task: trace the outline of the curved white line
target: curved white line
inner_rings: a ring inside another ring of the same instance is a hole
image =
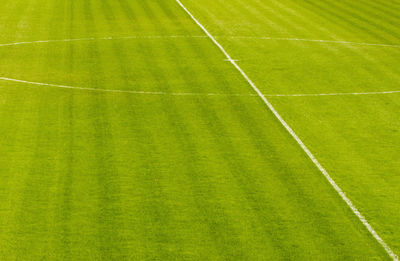
[[[7,46],[11,46],[29,44],[47,43],[60,42],[66,42],[85,41],[106,40],[114,40],[135,39],[161,39],[182,38],[207,38],[206,36],[186,35],[153,35],[150,35],[146,36],[136,36],[114,37],[103,37],[97,38],[93,37],[87,38],[83,38],[61,39],[46,40],[30,41],[26,41],[10,43],[6,43],[0,44],[0,47]]]
[[[264,96],[273,97],[304,97],[323,96],[349,96],[366,95],[370,95],[387,94],[391,94],[400,93],[400,90],[396,90],[394,91],[389,91],[371,92],[367,92],[341,93],[314,93],[306,94],[308,93],[300,94],[264,94]]]
[[[10,43],[6,43],[0,44],[0,47],[7,46],[11,46],[27,44],[47,43],[58,42],[66,42],[83,41],[106,40],[112,40],[135,39],[160,39],[183,38],[207,38],[207,36],[197,35],[149,35],[147,36],[136,36],[114,37],[103,37],[97,38],[93,37],[87,38],[58,39],[50,40],[26,41]],[[345,41],[330,40],[316,39],[292,38],[269,37],[263,36],[217,36],[214,38],[220,38],[243,39],[262,39],[267,40],[290,41],[300,41],[309,42],[326,43],[349,44],[370,46],[385,47],[389,47],[400,48],[400,45],[396,44],[372,43],[361,42]]]
[[[271,37],[267,37],[261,36],[263,37],[251,36],[232,36],[229,38],[238,39],[262,39],[267,40],[288,41],[302,41],[307,42],[328,43],[346,44],[363,45],[368,46],[389,47],[400,48],[400,45],[396,44],[373,43],[359,42],[348,41],[330,40],[313,39],[295,38],[289,38]]]
[[[139,91],[121,90],[101,89],[53,84],[28,81],[4,77],[0,77],[0,80],[10,81],[36,85],[48,86],[52,87],[93,91],[102,92],[127,93],[136,94],[164,95],[185,96],[254,96],[254,94],[229,94],[207,93],[173,93],[161,92]],[[28,41],[9,43],[0,44],[0,47],[7,46],[11,46],[29,44],[49,43],[58,42],[92,41],[99,40],[113,40],[136,39],[156,39],[191,38],[209,38],[205,35],[143,35],[141,36],[106,37],[94,38],[96,37],[84,38],[77,38],[53,40],[48,40]],[[400,47],[400,45],[370,43],[343,41],[321,40],[294,38],[261,37],[245,36],[228,36],[228,38],[257,39],[275,40],[294,41],[320,42],[327,43],[352,44],[387,47]],[[400,90],[393,90],[395,91],[365,92],[341,93],[313,93],[309,94],[305,93],[299,94],[264,94],[264,96],[271,97],[301,97],[324,96],[337,96],[360,95],[366,95],[389,94],[400,93]],[[217,38],[223,38],[221,35]]]
[[[0,80],[22,83],[34,85],[44,86],[57,88],[82,90],[98,92],[119,93],[139,94],[156,95],[160,95],[183,96],[256,96],[253,94],[244,94],[234,93],[230,94],[216,93],[201,93],[179,92],[166,92],[144,91],[127,90],[113,89],[101,89],[86,87],[73,86],[65,85],[53,84],[37,82],[21,80],[10,78],[4,77],[0,77]]]
[[[224,93],[202,93],[180,92],[168,92],[146,91],[125,90],[115,89],[102,89],[86,87],[74,86],[55,84],[36,82],[16,79],[12,78],[4,77],[0,77],[0,80],[22,83],[36,85],[58,88],[83,90],[99,92],[124,93],[137,94],[160,95],[183,96],[257,96],[256,94]],[[264,96],[269,97],[301,97],[324,96],[343,96],[366,95],[389,94],[400,93],[400,89],[396,91],[368,92],[342,93],[313,93],[307,94],[263,94]]]

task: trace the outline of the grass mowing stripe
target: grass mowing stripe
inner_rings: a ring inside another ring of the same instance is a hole
[[[360,1],[355,2],[351,1],[349,1],[345,4],[352,6],[354,10],[358,10],[363,12],[362,13],[364,17],[368,17],[368,15],[371,15],[376,20],[383,25],[386,24],[386,26],[389,26],[395,29],[399,28],[395,25],[400,22],[398,16],[398,15],[395,17],[391,16],[389,12],[386,12],[383,16],[378,10],[380,9],[375,6],[371,6],[372,2],[370,0],[366,3],[360,3]]]
[[[368,10],[362,11],[364,6],[362,5],[358,6],[353,4],[352,5],[350,0],[348,3],[333,1],[329,1],[330,8],[335,8],[335,10],[340,11],[346,15],[346,16],[354,18],[363,23],[370,28],[371,27],[378,29],[373,31],[383,32],[388,35],[393,36],[391,37],[398,35],[398,27],[395,26],[387,21],[382,24],[382,16],[379,16],[377,20],[373,13]],[[394,37],[397,38],[399,37]]]
[[[0,49],[0,71],[2,76],[41,83],[55,83],[99,89],[133,90],[192,93],[253,93],[248,97],[225,97],[216,99],[203,96],[135,95],[60,89],[0,80],[1,158],[1,228],[0,259],[105,259],[110,258],[176,260],[233,259],[306,259],[310,257],[329,259],[388,259],[386,253],[337,195],[272,113],[265,113],[265,104],[248,88],[246,80],[224,58],[219,49],[209,42],[188,37],[180,39],[97,40],[44,44],[27,44]],[[351,191],[351,198],[383,238],[398,253],[396,203],[387,197],[397,198],[396,162],[385,161],[384,154],[396,158],[397,151],[387,145],[394,139],[396,126],[385,126],[398,108],[384,103],[398,102],[398,95],[323,98],[268,98],[345,191]],[[398,70],[380,74],[396,63],[396,51],[391,48],[361,48],[357,46],[308,42],[225,38],[217,39],[264,93],[329,93],[389,90],[396,89],[395,78],[386,80]],[[83,38],[124,37],[131,35],[201,35],[207,38],[174,1],[155,0],[142,2],[126,0],[128,8],[119,1],[92,0],[79,2],[49,0],[44,6],[38,1],[23,0],[13,3],[6,0],[6,8],[32,2],[21,22],[2,15],[1,42]],[[362,32],[353,36],[327,21],[305,16],[304,23],[273,3],[264,2],[261,10],[249,0],[242,15],[243,1],[230,1],[225,8],[224,0],[185,1],[186,6],[217,35],[289,37],[311,39],[376,41]],[[335,150],[329,140],[337,138],[339,144],[347,144],[349,151]],[[384,116],[372,124],[366,114]],[[371,61],[354,56],[351,49],[356,50]],[[135,12],[130,20],[123,11],[129,8]],[[347,111],[342,109],[353,102],[360,105]],[[350,120],[353,131],[346,132],[346,120]],[[339,114],[346,118],[337,124],[334,117]],[[23,191],[30,180],[34,181],[33,188]],[[282,0],[286,5],[297,7],[291,0]],[[368,135],[366,126],[372,126],[374,135]],[[146,16],[143,3],[154,16]],[[286,28],[287,35],[280,35],[280,28]],[[384,139],[381,147],[375,137]],[[344,79],[333,79],[338,75],[345,75]],[[30,221],[23,224],[19,217]],[[104,8],[110,8],[106,18]],[[376,112],[371,109],[377,101]],[[109,190],[103,187],[110,182]]]
[[[387,38],[387,33],[385,38],[379,33],[373,30],[368,26],[364,23],[358,23],[350,16],[346,16],[347,12],[344,14],[341,12],[334,11],[329,7],[320,2],[305,0],[304,3],[308,4],[313,9],[315,13],[323,13],[325,18],[326,19],[336,23],[340,24],[342,28],[346,28],[346,30],[352,30],[356,29],[358,31],[374,37],[374,39],[380,40],[381,39],[385,39],[386,42],[392,39]]]
[[[373,236],[382,246],[386,251],[389,256],[394,260],[398,260],[397,256],[391,249],[382,239],[364,217],[353,204],[352,202],[330,176],[328,172],[321,165],[311,152],[291,128],[283,119],[273,106],[263,95],[257,87],[246,74],[237,64],[230,56],[226,51],[207,30],[192,14],[181,2],[180,0],[175,0],[183,9],[193,20],[209,37],[212,41],[222,52],[227,58],[234,66],[243,76],[254,90],[264,102],[276,117],[309,157],[333,187],[363,224]]]
[[[380,4],[373,1],[364,0],[357,2],[365,6],[370,6],[371,8],[371,10],[377,11],[388,19],[393,19],[393,23],[396,19],[397,20],[396,23],[400,22],[400,18],[397,12],[396,11],[399,7],[388,7],[386,2],[385,5]]]
[[[208,195],[201,197],[196,197],[195,204],[197,210],[195,211],[205,222],[209,230],[208,233],[219,253],[223,255],[225,250],[233,256],[235,249],[231,248],[225,248],[221,243],[227,240],[231,241],[229,245],[239,245],[235,237],[228,237],[224,231],[230,231],[234,234],[234,230],[228,225],[212,219],[215,216],[225,216],[217,209],[221,209],[221,206],[215,207],[209,207],[215,205],[210,202],[209,198],[214,198],[213,186],[199,186],[201,183],[199,171],[200,168],[196,163],[200,157],[192,137],[185,127],[185,120],[183,120],[180,111],[182,110],[176,105],[174,100],[164,99],[160,99],[160,103],[167,118],[169,123],[177,133],[174,133],[175,138],[182,153],[186,151],[192,151],[194,155],[190,156],[190,163],[186,161],[185,167],[189,169],[184,171],[185,175],[189,178],[191,184],[189,188],[194,195]],[[165,84],[165,89],[170,90],[168,75],[160,68],[158,68],[158,63],[152,61],[156,61],[156,56],[165,54],[155,54],[152,49],[142,48],[147,51],[141,54],[146,57],[145,61],[151,75],[151,78],[158,79]],[[163,254],[160,258],[165,259],[167,253],[166,249],[161,248],[159,252],[154,254],[158,255]],[[175,58],[169,54],[170,61],[173,65]],[[171,46],[174,54],[179,48]],[[151,14],[151,9],[146,7],[146,10]],[[156,17],[149,17],[149,19],[153,18],[157,21]],[[126,64],[126,60],[120,65]],[[161,48],[161,50],[166,50],[166,48]],[[124,57],[116,55],[122,59]],[[142,45],[145,43],[139,43]],[[189,159],[184,160],[188,161]]]

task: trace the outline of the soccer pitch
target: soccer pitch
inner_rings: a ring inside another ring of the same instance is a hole
[[[0,260],[397,260],[400,248],[400,2],[396,0],[322,1],[296,0],[2,0],[0,12]]]

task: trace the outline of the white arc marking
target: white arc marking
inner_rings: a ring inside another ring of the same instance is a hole
[[[234,93],[230,94],[218,93],[202,93],[180,92],[170,92],[148,91],[122,90],[118,89],[104,89],[85,87],[74,86],[54,84],[37,82],[21,80],[10,78],[4,77],[0,77],[0,80],[22,83],[33,85],[45,86],[57,88],[83,90],[97,92],[120,93],[138,94],[157,95],[185,96],[257,96],[253,94],[246,94]]]
[[[383,246],[387,253],[393,260],[398,261],[398,257],[391,249],[383,240],[372,227],[365,218],[354,205],[351,200],[347,197],[343,191],[335,182],[311,152],[292,129],[284,120],[269,101],[265,97],[252,81],[247,75],[230,56],[227,52],[208,31],[192,14],[181,2],[180,0],[175,0],[192,19],[204,32],[221,51],[232,64],[241,74],[245,78],[249,84],[285,128],[296,141],[333,187],[341,197],[345,201],[352,211],[359,219],[362,223],[379,243]]]
[[[299,41],[308,42],[327,43],[348,44],[361,45],[370,46],[385,47],[389,47],[400,48],[400,45],[396,44],[373,43],[358,42],[348,41],[328,40],[314,39],[294,38],[273,37],[261,36],[262,37],[254,36],[232,36],[229,38],[238,39],[262,39],[267,40],[288,41]]]
[[[306,97],[325,96],[349,96],[368,95],[374,95],[387,94],[391,94],[400,93],[399,89],[395,91],[390,91],[370,92],[363,92],[345,93],[347,92],[341,93],[316,93],[292,94],[264,94],[264,96],[271,97]]]
[[[110,89],[105,89],[64,85],[47,83],[29,81],[11,78],[5,77],[0,77],[0,80],[22,83],[33,85],[45,86],[57,88],[70,89],[84,90],[98,92],[124,93],[135,94],[161,95],[182,96],[258,96],[257,94],[235,93],[204,93],[182,92],[170,92],[150,91],[132,90]],[[266,97],[303,97],[326,96],[347,96],[368,95],[387,94],[391,94],[400,93],[400,91],[383,91],[381,92],[369,92],[347,93],[327,93],[293,94],[262,94]],[[230,60],[224,59],[227,61],[231,62]]]
[[[200,36],[198,35],[141,35],[143,36],[138,35],[138,36],[107,37],[103,37],[95,38],[97,37],[82,38],[62,39],[44,40],[30,41],[26,41],[10,43],[0,43],[0,47],[7,46],[11,46],[29,44],[45,43],[62,42],[86,41],[105,40],[113,40],[136,39],[168,39],[191,38],[209,38],[205,35]],[[214,36],[214,38],[220,38],[243,39],[261,39],[265,40],[288,41],[301,41],[305,42],[326,43],[349,44],[366,46],[387,47],[400,48],[400,45],[396,44],[374,43],[358,42],[346,41],[330,40],[316,39],[294,38],[271,37],[265,36]]]
[[[146,36],[133,36],[111,37],[103,37],[97,38],[93,37],[87,38],[79,38],[51,40],[26,41],[10,43],[6,43],[0,44],[0,47],[7,46],[11,46],[29,44],[45,43],[62,42],[88,41],[103,40],[115,40],[136,39],[159,39],[180,38],[207,38],[207,36],[185,35],[150,35]]]
[[[29,44],[51,43],[64,42],[88,41],[103,40],[113,40],[136,39],[159,39],[194,38],[208,38],[208,35],[141,35],[136,36],[103,37],[97,38],[93,37],[85,38],[58,39],[49,40],[27,41],[0,44],[0,47],[24,45]],[[4,77],[0,77],[1,80],[18,82],[36,85],[48,86],[60,88],[77,89],[101,92],[128,93],[137,94],[164,95],[189,96],[199,95],[200,96],[246,96],[246,94],[229,94],[207,93],[187,93],[183,92],[179,93],[154,92],[148,91],[140,91],[118,90],[102,89],[82,87],[67,86],[63,85],[44,83],[26,81]],[[395,47],[400,47],[400,45],[386,44],[370,43],[343,41],[323,40],[319,40],[295,38],[258,37],[246,36],[228,36],[228,38],[236,39],[262,39],[273,40],[296,41],[319,42],[349,44],[354,44],[372,46]],[[349,93],[314,93],[306,94],[308,93],[292,94],[263,94],[267,97],[300,97],[323,96],[371,95],[380,94],[391,94],[400,93],[399,89],[392,91],[357,92]],[[224,60],[230,62],[235,62],[240,60],[228,59]],[[257,96],[254,94],[248,94],[248,96]]]

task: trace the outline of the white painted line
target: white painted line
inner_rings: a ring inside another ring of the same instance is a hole
[[[232,36],[229,38],[238,39],[261,39],[268,40],[289,41],[299,41],[310,42],[329,43],[346,44],[363,45],[368,46],[389,47],[400,48],[400,45],[394,44],[373,43],[357,42],[348,41],[328,40],[313,39],[293,38],[286,38],[272,37],[268,37],[260,36],[262,37],[252,36]]]
[[[0,44],[0,47],[7,46],[11,46],[29,44],[45,43],[62,42],[86,41],[105,40],[112,40],[135,39],[163,39],[186,38],[208,38],[207,36],[189,35],[144,35],[140,36],[135,36],[113,37],[104,37],[96,38],[94,37],[86,38],[61,39],[30,41],[26,41],[10,43],[6,43]],[[400,48],[400,45],[396,44],[373,43],[359,42],[345,41],[325,40],[313,39],[291,38],[268,37],[266,36],[215,36],[215,38],[221,38],[244,39],[262,39],[267,40],[290,41],[301,41],[308,42],[327,43],[348,44],[370,46],[385,47],[389,47]]]
[[[194,95],[205,96],[253,96],[256,94],[228,94],[206,93],[176,93],[154,92],[140,91],[118,90],[113,90],[79,87],[61,85],[26,81],[4,77],[0,77],[1,80],[3,80],[39,85],[56,87],[61,88],[76,89],[96,91],[101,92],[105,92],[141,94],[159,95],[194,96]],[[112,40],[135,39],[152,39],[185,38],[208,38],[207,35],[144,35],[140,36],[107,37],[95,38],[77,38],[69,39],[49,40],[29,41],[10,43],[0,44],[0,47],[4,46],[8,46],[28,44],[38,44],[43,43],[64,42],[86,41],[103,40]],[[317,93],[283,94],[262,94],[267,97],[301,97],[324,96],[336,96],[367,95],[390,94],[400,93],[400,90],[395,90],[391,91],[358,92],[340,93]],[[240,38],[281,40],[298,41],[327,42],[346,43],[355,44],[370,45],[383,46],[400,47],[400,45],[375,44],[354,42],[340,41],[314,40],[307,39],[287,38],[260,37],[242,36],[231,36],[230,38]],[[232,59],[223,59],[226,61],[231,62],[236,62],[240,60]]]
[[[171,92],[173,93],[165,92],[148,91],[132,90],[108,89],[104,89],[85,87],[63,85],[38,82],[29,81],[11,78],[5,77],[0,77],[0,80],[7,81],[23,83],[33,85],[38,85],[52,87],[56,88],[73,89],[100,92],[122,93],[135,94],[162,95],[183,96],[259,96],[256,94],[232,93],[202,93],[180,92]],[[400,93],[400,91],[384,91],[380,92],[368,92],[346,93],[325,93],[303,94],[262,94],[266,97],[302,97],[325,96],[347,96],[368,95],[391,94]],[[225,60],[231,62],[231,60]]]
[[[181,2],[180,0],[175,0],[182,8],[191,18],[204,32],[210,39],[221,51],[232,64],[241,74],[245,78],[249,84],[285,128],[296,141],[316,166],[321,172],[336,191],[346,203],[367,229],[379,243],[385,249],[387,253],[393,260],[397,261],[398,257],[392,250],[383,240],[354,205],[351,200],[347,197],[343,191],[336,183],[311,152],[293,130],[284,120],[269,101],[265,97],[252,81],[236,62],[232,60],[230,56],[227,52],[220,44],[196,18],[192,14]]]
[[[82,38],[62,39],[46,40],[30,41],[26,41],[10,43],[6,43],[0,44],[0,47],[7,46],[11,46],[29,44],[45,43],[62,42],[88,41],[101,40],[114,40],[135,39],[159,39],[180,38],[207,38],[207,36],[185,35],[147,35],[149,36],[143,35],[145,36],[134,36],[112,37],[103,37],[97,38],[93,37],[87,38]]]
[[[256,96],[253,94],[244,94],[234,93],[230,94],[216,93],[201,93],[179,92],[166,92],[144,91],[125,90],[113,89],[102,89],[85,87],[73,86],[54,84],[45,83],[29,81],[22,80],[5,77],[0,77],[0,80],[15,82],[33,85],[45,86],[49,87],[66,89],[70,89],[83,90],[97,92],[120,93],[136,94],[159,95],[182,96]]]
[[[306,94],[308,93],[302,94],[264,94],[264,96],[271,97],[304,97],[323,96],[348,96],[367,95],[372,95],[391,94],[400,93],[400,90],[396,90],[394,91],[390,91],[370,92],[363,92],[343,93],[314,93]]]

